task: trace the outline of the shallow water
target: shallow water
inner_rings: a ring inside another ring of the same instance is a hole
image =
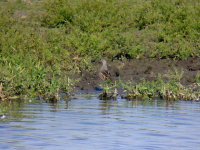
[[[130,150],[136,149],[161,150],[178,149],[182,150],[189,149],[193,150],[200,149],[200,102],[191,102],[181,101],[172,103],[168,103],[164,101],[128,101],[119,99],[118,101],[101,101],[95,98],[96,96],[87,97],[79,96],[78,99],[67,101],[62,101],[55,105],[43,102],[32,102],[24,104],[17,104],[18,107],[11,107],[11,110],[8,110],[4,119],[0,119],[0,149],[9,150],[13,149],[20,150],[36,150],[40,149],[47,150],[105,150],[119,150],[123,149]]]

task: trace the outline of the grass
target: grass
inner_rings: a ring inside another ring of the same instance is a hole
[[[200,72],[197,73],[195,78],[196,82],[200,84]]]
[[[114,85],[111,83],[105,82],[105,84],[101,84],[104,90],[102,94],[99,95],[101,96],[103,95],[110,96],[111,93],[111,97],[112,99],[112,94],[114,94],[114,91],[117,87],[118,89],[122,88],[123,92],[126,95],[121,97],[128,99],[129,100],[137,100],[135,99],[143,100],[154,99],[175,100],[200,100],[200,85],[198,82],[199,80],[197,82],[190,85],[184,86],[180,83],[183,74],[183,70],[179,70],[174,68],[174,70],[170,71],[166,74],[162,75],[158,75],[157,79],[153,81],[150,81],[144,80],[138,83],[133,83],[132,81],[124,82],[120,80]],[[110,98],[110,97],[105,97],[105,96],[102,98],[106,99]],[[197,74],[197,79],[199,79],[199,77]]]
[[[130,100],[139,99],[145,100],[146,99],[155,99],[155,98],[167,100],[198,100],[200,99],[200,95],[199,92],[200,86],[198,85],[192,85],[189,87],[184,87],[180,82],[170,81],[169,83],[159,79],[155,81],[144,81],[136,85],[130,84],[126,84],[126,94],[125,98]]]
[[[26,95],[30,97],[41,96],[45,98],[53,97],[63,90],[68,93],[72,91],[76,80],[69,78],[75,74],[79,73],[83,70],[92,70],[91,62],[97,61],[103,57],[111,59],[117,55],[124,56],[128,55],[132,58],[142,58],[146,57],[155,58],[162,58],[185,59],[192,57],[200,57],[199,35],[200,31],[200,21],[199,23],[200,10],[199,3],[195,0],[168,0],[164,1],[158,0],[151,0],[147,1],[143,0],[95,0],[91,1],[87,0],[54,0],[34,1],[30,4],[21,0],[7,2],[2,0],[0,3],[0,82],[3,84],[4,94],[9,96],[16,95]]]
[[[100,1],[96,0],[92,1],[78,1],[74,2],[69,0],[50,0],[45,3],[46,14],[43,20],[43,26],[53,28],[65,27],[68,38],[68,46],[75,50],[80,56],[90,55],[95,59],[103,56],[112,57],[118,54],[129,54],[132,58],[149,57],[165,58],[186,59],[189,57],[200,56],[199,48],[200,49],[198,42],[199,42],[199,4],[194,0],[189,1],[183,0],[177,0],[173,1],[169,0],[163,1],[160,0],[150,1],[127,0],[123,1],[117,0],[105,1],[107,0]]]
[[[71,60],[68,60],[69,56],[69,52],[61,47],[63,37],[58,34],[62,31],[58,30],[51,30],[45,31],[32,21],[30,20],[24,21],[14,17],[16,11],[21,11],[21,9],[29,9],[23,2],[18,1],[15,3],[26,8],[19,8],[12,3],[6,3],[1,10],[0,15],[7,19],[5,24],[4,18],[0,20],[1,29],[0,34],[0,39],[1,43],[0,48],[0,65],[1,69],[0,76],[0,81],[3,85],[6,95],[26,95],[30,97],[40,96],[44,97],[54,97],[60,90],[68,92],[72,90],[73,85],[75,81],[69,80],[68,73],[71,66],[69,65]]]

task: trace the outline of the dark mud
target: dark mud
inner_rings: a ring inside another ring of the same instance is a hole
[[[109,70],[112,76],[113,81],[117,80],[120,78],[116,76],[119,72],[121,81],[131,81],[137,83],[143,80],[151,81],[156,80],[159,74],[163,76],[167,75],[170,71],[173,72],[176,68],[180,73],[181,69],[184,72],[181,81],[182,84],[186,86],[191,84],[195,82],[195,78],[197,74],[200,70],[200,58],[191,58],[187,60],[182,60],[160,59],[142,59],[140,60],[136,59],[121,61],[120,60],[108,61],[108,64]],[[90,72],[86,71],[81,71],[83,72],[79,75],[81,79],[79,83],[77,84],[76,89],[76,90],[81,91],[81,90],[85,92],[94,92],[101,82],[102,82],[98,76],[98,72],[101,65],[100,63],[95,63],[92,65],[96,66],[94,70]]]

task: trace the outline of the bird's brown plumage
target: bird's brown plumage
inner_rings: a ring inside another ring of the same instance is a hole
[[[109,71],[108,70],[107,64],[106,60],[102,60],[102,65],[100,69],[99,74],[100,79],[104,81],[110,79],[111,79],[111,75]]]

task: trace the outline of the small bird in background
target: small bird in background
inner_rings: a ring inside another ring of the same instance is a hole
[[[101,100],[108,100],[110,99],[117,100],[118,93],[116,81],[115,80],[115,84],[112,82],[114,82],[112,77],[111,79],[111,74],[109,70],[108,71],[108,66],[106,60],[103,59],[102,61],[102,65],[99,71],[99,76],[101,80],[106,81],[111,81],[106,87],[105,86],[103,90],[102,88],[103,92],[103,93],[100,94],[99,97]],[[119,72],[116,73],[115,71],[116,78],[117,77],[119,76]],[[113,92],[109,91],[113,89],[114,90]],[[113,71],[112,68],[110,68],[112,72]]]
[[[108,70],[107,61],[103,59],[102,61],[102,65],[100,69],[99,74],[100,79],[104,81],[107,80],[111,79],[111,75],[109,71]]]

